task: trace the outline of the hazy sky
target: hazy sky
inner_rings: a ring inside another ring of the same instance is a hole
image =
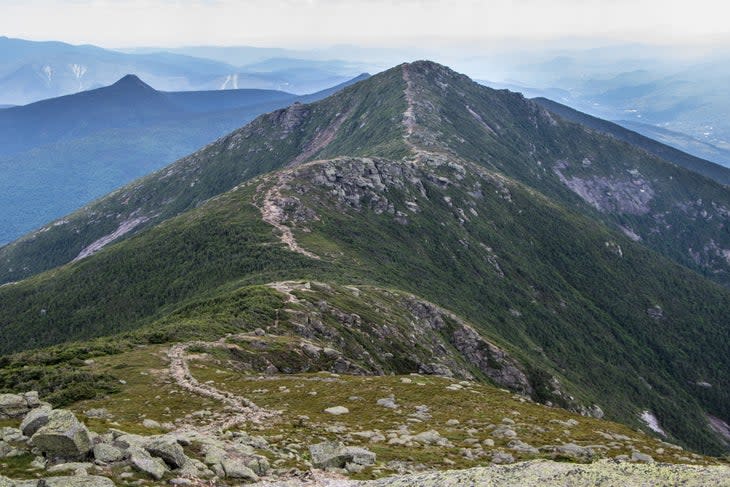
[[[110,47],[202,45],[259,45],[289,47],[306,47],[344,43],[385,46],[411,46],[424,43],[439,44],[487,43],[502,39],[518,39],[528,41],[564,38],[588,38],[668,44],[677,43],[727,43],[730,39],[730,2],[718,0],[329,0],[0,0],[0,35],[39,40],[51,39],[77,43],[89,43]]]

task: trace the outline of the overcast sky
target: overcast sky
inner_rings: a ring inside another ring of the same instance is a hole
[[[309,47],[345,43],[382,46],[410,46],[426,43],[442,45],[479,43],[484,44],[504,39],[534,41],[568,38],[598,38],[610,40],[667,44],[716,44],[730,42],[730,2],[718,0],[354,0],[0,0],[0,35],[38,40],[59,40],[75,43],[90,43],[108,47],[205,45],[248,45],[294,47]]]

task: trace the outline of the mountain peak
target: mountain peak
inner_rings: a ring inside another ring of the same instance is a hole
[[[143,89],[156,91],[152,87],[144,82],[137,76],[133,74],[127,74],[112,85],[112,87],[120,87],[138,89]]]

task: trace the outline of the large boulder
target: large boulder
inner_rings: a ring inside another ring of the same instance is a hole
[[[32,446],[39,449],[47,457],[70,459],[79,459],[87,456],[92,447],[89,432],[84,424],[80,423],[71,411],[59,409],[51,411],[48,416],[48,422],[34,433],[30,441]]]
[[[248,482],[255,482],[259,480],[259,478],[246,464],[242,459],[230,458],[225,458],[222,462],[222,467],[225,474],[226,478],[242,480]]]
[[[158,438],[150,442],[145,445],[145,449],[153,456],[162,459],[170,468],[175,469],[182,467],[186,462],[188,460],[180,444],[173,439]]]
[[[337,468],[345,468],[348,463],[365,466],[372,465],[376,462],[376,454],[363,448],[357,447],[346,447],[340,442],[325,442],[309,446],[313,467],[324,469]]]
[[[13,419],[22,417],[32,409],[24,395],[12,394],[0,394],[0,419]],[[34,397],[37,400],[37,393]]]
[[[99,443],[94,446],[93,451],[94,458],[99,462],[106,463],[111,463],[118,462],[124,459],[125,453],[120,449],[112,445],[104,443]]]
[[[129,451],[130,453],[130,463],[135,469],[148,475],[156,480],[160,480],[168,470],[165,462],[158,458],[153,458],[146,450],[135,447],[130,447]]]
[[[23,434],[28,437],[32,437],[39,429],[48,423],[49,417],[52,410],[51,406],[45,405],[34,409],[33,409],[26,415],[21,424],[20,428]]]

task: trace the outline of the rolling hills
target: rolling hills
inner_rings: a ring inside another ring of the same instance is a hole
[[[619,421],[707,454],[727,452],[727,440],[715,428],[728,418],[728,307],[730,299],[724,250],[730,246],[726,227],[730,196],[725,186],[615,138],[570,122],[513,92],[487,89],[437,63],[417,62],[396,67],[348,87],[317,103],[295,105],[269,113],[185,158],[1,249],[3,285],[0,289],[1,387],[10,390],[37,388],[65,403],[102,397],[114,382],[98,376],[99,391],[81,384],[89,379],[64,368],[75,360],[128,353],[136,347],[212,339],[261,327],[278,336],[305,338],[339,351],[344,372],[458,375],[507,387],[537,401]],[[298,359],[274,347],[278,370],[300,371]]]

